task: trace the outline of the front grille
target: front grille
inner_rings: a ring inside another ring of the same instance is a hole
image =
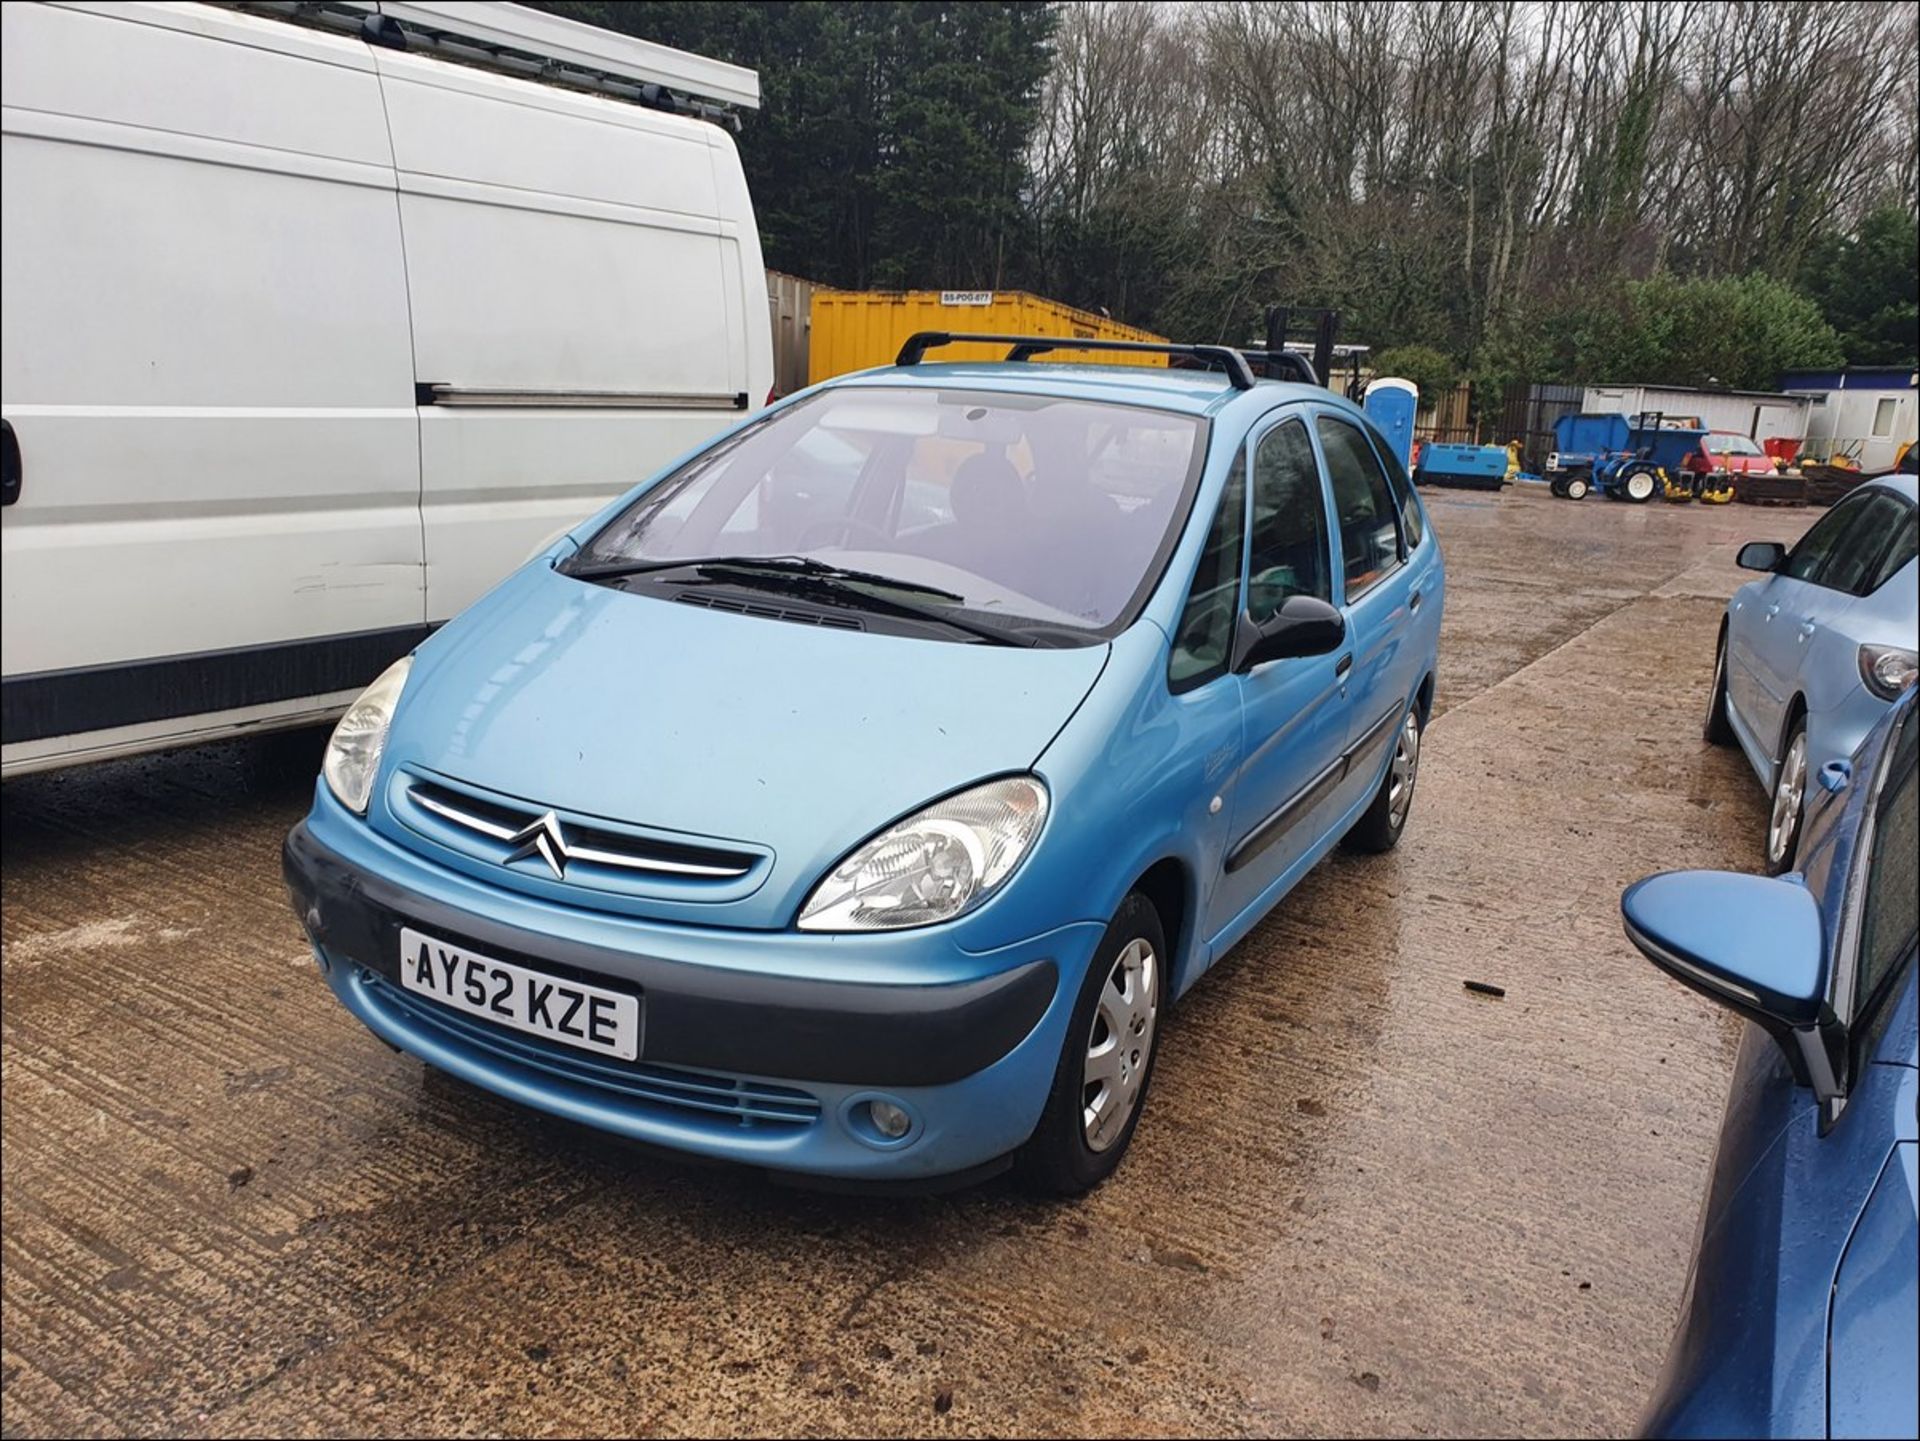
[[[433,838],[500,865],[526,863],[557,878],[590,883],[616,876],[711,883],[735,882],[749,875],[763,858],[751,852],[673,840],[555,815],[549,811],[410,775],[402,789],[407,803],[420,811],[410,821],[431,820]]]
[[[376,1004],[440,1039],[581,1086],[618,1096],[621,1101],[657,1110],[683,1122],[691,1120],[728,1132],[763,1130],[788,1132],[815,1124],[821,1113],[820,1099],[801,1089],[646,1063],[605,1059],[506,1029],[416,995],[371,971],[362,971],[362,979]]]
[[[707,594],[682,592],[674,598],[680,603],[725,612],[835,629],[862,631],[866,626],[856,618]]]

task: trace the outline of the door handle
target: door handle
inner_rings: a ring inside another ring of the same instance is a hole
[[[1421,592],[1417,589],[1411,592],[1409,599],[1409,612],[1417,612],[1422,603],[1423,597]]]
[[[1779,613],[1781,607],[1779,603],[1775,602],[1767,606],[1763,620],[1768,622]]]
[[[23,481],[23,469],[19,445],[11,421],[0,420],[0,505],[11,506],[19,499]]]
[[[1349,653],[1340,658],[1335,667],[1335,674],[1337,678],[1344,679],[1351,671],[1353,664],[1353,655]]]
[[[1815,623],[1810,620],[1802,620],[1798,626],[1799,633],[1804,638],[1811,637],[1817,628]]]

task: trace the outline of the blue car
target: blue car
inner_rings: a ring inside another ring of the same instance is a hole
[[[1677,1334],[1644,1431],[1658,1437],[1913,1437],[1920,1428],[1920,1279],[1920,1225],[1916,1221],[1916,1067],[1916,920],[1919,913],[1916,743],[1920,741],[1920,693],[1910,687],[1852,756],[1825,764],[1810,794],[1800,873],[1777,879],[1712,872],[1672,872],[1638,882],[1622,898],[1628,936],[1648,957],[1677,980],[1748,1018]]]
[[[1016,1161],[1037,1186],[1079,1193],[1113,1171],[1138,1122],[1165,1010],[1342,838],[1364,851],[1391,848],[1407,820],[1434,683],[1444,581],[1438,546],[1406,475],[1358,408],[1318,387],[1257,379],[1236,350],[1170,347],[1200,369],[1031,363],[1047,340],[1019,341],[1002,364],[922,364],[923,336],[894,365],[804,391],[695,451],[553,545],[376,681],[339,722],[310,813],[284,846],[292,902],[339,1001],[392,1046],[524,1105],[666,1147],[842,1182],[965,1179]]]
[[[1721,629],[1705,735],[1714,744],[1737,742],[1773,799],[1766,841],[1767,870],[1777,876],[1794,866],[1810,779],[1829,761],[1847,759],[1920,668],[1920,577],[1916,567],[1916,480],[1897,473],[1860,485],[1817,521],[1791,549],[1776,543],[1752,542],[1739,551],[1740,566],[1765,573],[1732,596]]]

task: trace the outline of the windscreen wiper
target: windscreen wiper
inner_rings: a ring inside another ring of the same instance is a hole
[[[795,555],[764,556],[718,555],[703,557],[618,561],[572,568],[566,573],[584,580],[607,579],[676,569],[717,570],[755,570],[782,574],[809,575],[879,586],[963,604],[965,596],[943,588],[878,573],[841,567],[810,557]]]
[[[842,604],[944,625],[998,645],[1030,647],[1038,644],[1034,637],[897,597],[876,594],[864,587],[874,586],[961,603],[965,597],[942,588],[873,573],[839,567],[810,557],[796,556],[723,556],[617,562],[574,568],[567,573],[582,580],[603,580],[677,569],[694,569],[702,581],[679,584],[722,583],[742,584],[792,593],[830,596]]]

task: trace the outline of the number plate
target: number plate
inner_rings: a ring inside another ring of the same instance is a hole
[[[639,997],[559,978],[463,949],[404,927],[401,933],[400,978],[404,988],[470,1014],[565,1045],[626,1060],[637,1059],[641,1030]]]

